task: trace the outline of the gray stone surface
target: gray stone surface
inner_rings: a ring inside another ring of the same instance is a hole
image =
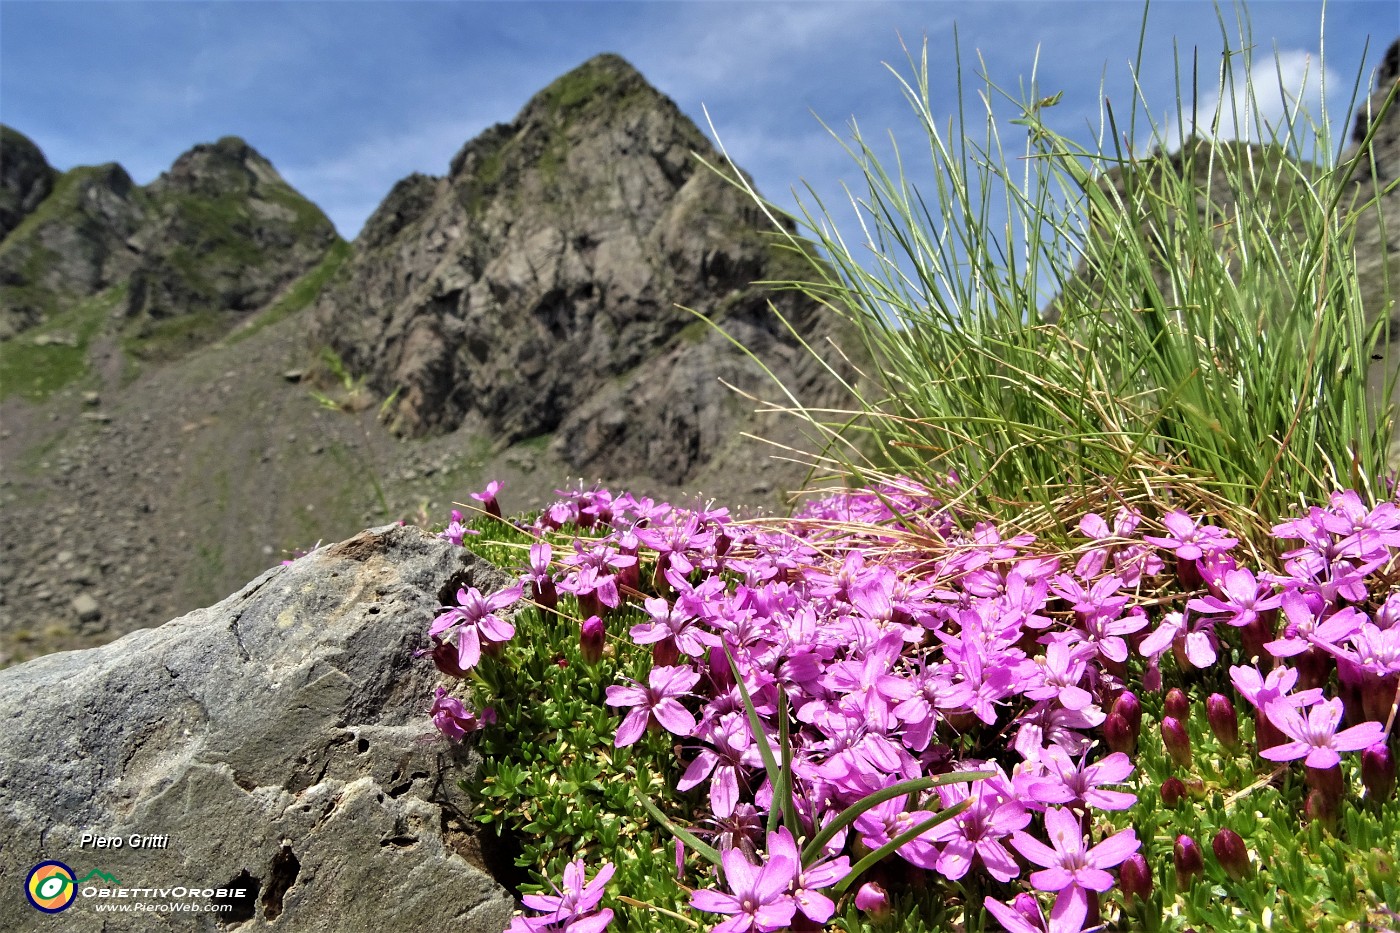
[[[430,662],[412,658],[438,605],[463,583],[491,590],[507,582],[500,572],[414,527],[384,526],[267,572],[222,603],[99,648],[49,655],[0,674],[0,930],[199,930],[460,930],[498,933],[507,925],[513,903],[487,872],[461,813],[457,781],[474,773],[472,753],[437,737],[426,715],[438,678]],[[81,878],[96,869],[129,888],[244,886],[258,892],[236,904],[238,922],[216,922],[217,913],[97,913],[98,897],[83,898],[58,917],[42,915],[27,904],[22,884],[31,866],[48,858],[63,861]],[[82,844],[82,833],[127,839],[132,835],[169,837],[163,848],[96,849]]]

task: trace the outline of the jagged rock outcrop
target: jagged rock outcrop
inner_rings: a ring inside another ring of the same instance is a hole
[[[10,127],[0,124],[0,240],[4,239],[51,192],[56,173],[47,162],[41,150],[29,138]]]
[[[11,337],[110,290],[129,318],[138,319],[128,336],[142,336],[149,321],[204,314],[203,333],[219,334],[238,319],[228,313],[250,312],[267,304],[280,290],[321,261],[338,237],[323,213],[286,184],[266,160],[239,138],[228,137],[214,144],[197,146],[177,159],[171,170],[146,187],[138,186],[118,164],[75,168],[58,176],[49,192],[0,244],[0,339]]]
[[[312,330],[312,344],[328,346],[381,397],[395,395],[391,427],[413,437],[472,426],[502,444],[549,436],[573,468],[588,476],[648,475],[663,483],[683,483],[709,460],[719,439],[738,431],[745,406],[716,383],[719,376],[771,397],[760,370],[686,307],[734,332],[786,382],[812,389],[823,385],[820,372],[766,306],[771,299],[817,344],[824,326],[814,305],[751,284],[794,274],[792,263],[760,234],[765,223],[745,197],[694,157],[719,158],[694,124],[620,57],[603,54],[536,94],[512,123],[494,126],[459,151],[446,178],[410,177],[394,188],[356,241],[356,255],[321,298]]]
[[[133,274],[128,295],[127,315],[160,318],[203,311],[249,312],[268,304],[280,289],[317,263],[336,240],[335,230],[322,212],[287,185],[270,163],[239,137],[226,137],[213,144],[198,145],[178,158],[172,168],[144,189],[151,205],[142,229],[132,240],[141,257]]]
[[[512,899],[491,877],[463,814],[457,781],[475,773],[472,752],[438,739],[425,715],[439,678],[429,662],[413,657],[438,606],[460,585],[494,590],[506,582],[504,575],[465,552],[412,527],[387,526],[367,532],[266,573],[220,604],[99,648],[50,655],[0,673],[0,783],[6,803],[0,810],[0,927],[15,931],[56,929],[55,920],[28,905],[23,884],[30,867],[46,859],[64,862],[80,878],[99,870],[117,881],[89,880],[82,888],[247,888],[230,914],[99,913],[97,897],[81,897],[57,919],[63,930],[145,931],[167,920],[177,929],[442,930],[497,933],[508,924]],[[159,836],[161,848],[83,846],[84,832],[104,837]],[[134,896],[125,901],[170,902],[170,897]]]
[[[118,164],[110,163],[98,166],[74,168],[58,177],[51,192],[0,245],[0,339],[8,338],[125,280],[136,266],[137,254],[128,241],[141,225],[145,205],[141,190]]]

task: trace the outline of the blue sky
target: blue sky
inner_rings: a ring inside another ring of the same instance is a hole
[[[1116,106],[1127,102],[1143,7],[1131,0],[1082,2],[726,2],[719,0],[660,2],[31,2],[0,0],[0,119],[32,137],[59,169],[114,160],[146,184],[190,146],[228,134],[243,135],[351,238],[396,180],[414,171],[441,175],[461,145],[491,124],[511,120],[532,94],[599,51],[619,52],[704,128],[703,106],[733,158],[753,175],[765,195],[790,205],[789,190],[806,182],[829,200],[859,174],[817,118],[841,132],[854,117],[868,137],[892,131],[913,151],[912,119],[885,61],[905,68],[901,39],[914,50],[927,38],[935,105],[951,115],[956,101],[953,26],[957,25],[967,79],[981,54],[994,80],[1012,89],[1037,63],[1043,92],[1064,91],[1053,125],[1089,141],[1097,125],[1101,84]],[[1174,96],[1174,43],[1188,68],[1193,46],[1200,49],[1203,88],[1213,88],[1222,40],[1215,6],[1193,0],[1169,0],[1152,5],[1141,85],[1158,116],[1168,116]],[[1367,77],[1400,26],[1393,0],[1334,0],[1325,10],[1327,97],[1335,116],[1345,112],[1357,74]],[[1258,62],[1274,75],[1274,51],[1287,86],[1315,97],[1322,3],[1272,0],[1248,6]]]

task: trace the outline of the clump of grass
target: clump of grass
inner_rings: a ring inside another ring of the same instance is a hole
[[[859,236],[843,235],[831,209],[809,188],[791,233],[779,208],[748,189],[774,220],[777,238],[808,263],[808,277],[790,283],[850,322],[873,362],[869,378],[852,389],[856,421],[833,442],[833,459],[862,481],[902,472],[927,480],[956,470],[968,500],[1020,526],[1049,535],[1087,498],[1146,497],[1217,515],[1263,546],[1270,526],[1301,502],[1320,500],[1339,487],[1369,490],[1384,476],[1393,413],[1366,388],[1382,315],[1370,325],[1352,251],[1358,215],[1352,166],[1336,162],[1327,112],[1316,121],[1295,105],[1279,126],[1264,126],[1249,81],[1251,55],[1247,24],[1232,42],[1221,22],[1225,44],[1211,129],[1244,124],[1264,145],[1215,143],[1158,125],[1140,92],[1124,112],[1104,101],[1097,141],[1086,147],[1050,128],[1045,116],[1059,96],[1042,94],[1035,80],[1014,96],[984,77],[975,111],[963,104],[947,126],[940,126],[931,102],[927,46],[898,79],[928,145],[926,167],[897,149],[886,162],[854,125],[847,148],[861,172],[864,191],[851,195]],[[1245,113],[1226,112],[1243,80]],[[1177,113],[1189,109],[1179,78]],[[806,247],[802,232],[817,240],[820,257]],[[956,57],[960,103],[965,64]],[[1127,147],[1145,128],[1147,147]]]

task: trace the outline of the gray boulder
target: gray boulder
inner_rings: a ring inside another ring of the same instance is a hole
[[[221,603],[97,649],[50,655],[0,673],[0,929],[137,931],[289,928],[301,931],[449,929],[498,933],[508,924],[513,901],[484,868],[488,859],[469,832],[457,780],[472,776],[478,761],[469,749],[438,738],[426,715],[439,679],[430,662],[412,657],[437,607],[461,584],[491,590],[508,582],[501,572],[414,527],[385,526],[269,571]],[[23,885],[32,865],[58,859],[72,869],[81,895],[57,918],[29,906]],[[225,903],[226,913],[100,912],[99,904],[171,903],[170,895],[116,897],[118,889],[244,889],[244,896],[185,897],[183,903]],[[123,842],[100,849],[85,833]]]

